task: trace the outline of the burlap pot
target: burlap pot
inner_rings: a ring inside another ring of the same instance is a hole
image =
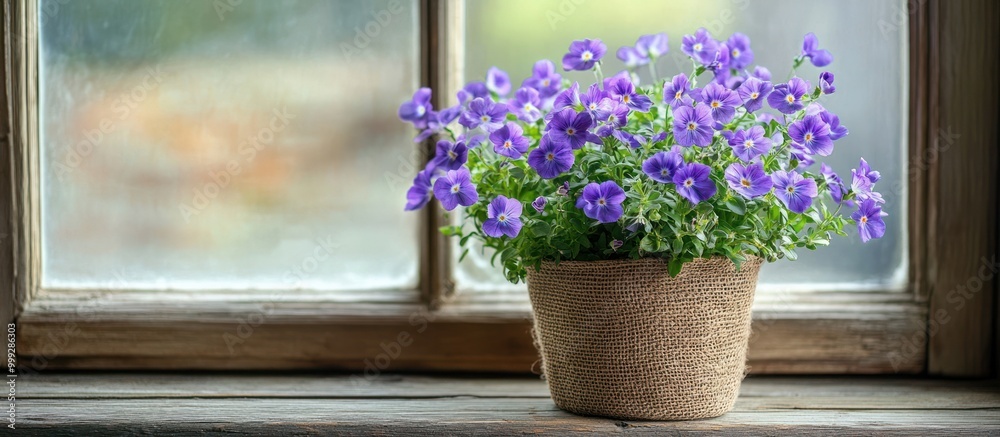
[[[728,258],[697,259],[685,265],[678,277],[670,278],[664,261],[657,259],[544,263],[539,272],[529,268],[527,280],[534,316],[534,333],[542,361],[542,369],[554,401],[559,408],[573,413],[627,419],[678,420],[717,417],[733,408],[744,375],[751,320],[751,307],[761,262],[759,258],[748,260],[738,272]]]

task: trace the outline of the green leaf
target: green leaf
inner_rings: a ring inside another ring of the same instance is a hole
[[[726,207],[731,211],[739,215],[746,215],[746,204],[742,197],[738,196],[727,199],[725,203]]]
[[[513,179],[517,180],[521,180],[525,178],[525,174],[524,170],[520,168],[515,166],[510,168],[510,174]]]
[[[673,257],[668,263],[668,272],[671,277],[676,277],[680,272],[682,268],[683,264],[683,260],[679,257]]]
[[[551,228],[549,224],[543,221],[536,221],[530,228],[532,234],[538,237],[543,237],[549,235],[551,232]]]

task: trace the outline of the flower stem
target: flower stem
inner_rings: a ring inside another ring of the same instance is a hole
[[[599,61],[595,63],[594,72],[596,78],[598,83],[603,83],[603,75],[601,67],[601,62]]]

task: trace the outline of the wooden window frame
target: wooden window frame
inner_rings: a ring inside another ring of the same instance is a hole
[[[483,371],[524,373],[532,370],[538,358],[530,334],[530,311],[523,300],[506,300],[495,295],[455,294],[451,280],[449,244],[436,230],[444,217],[432,207],[422,216],[420,301],[405,293],[358,293],[334,299],[302,295],[265,298],[238,293],[130,292],[50,292],[39,290],[39,232],[37,90],[37,1],[3,0],[4,52],[0,170],[0,214],[7,219],[0,226],[0,320],[17,322],[18,356],[26,372],[59,369],[341,369],[371,374],[386,371]],[[987,279],[966,299],[965,312],[954,309],[955,288],[980,274],[981,259],[997,254],[997,98],[981,98],[984,91],[996,96],[997,5],[990,1],[912,0],[909,5],[909,173],[908,200],[909,281],[906,292],[812,292],[778,300],[761,295],[755,307],[749,365],[753,373],[873,374],[894,373],[985,377],[992,369],[995,280]],[[460,46],[463,15],[462,1],[420,0],[422,85],[454,90],[462,67]],[[450,93],[438,93],[434,103],[441,108]],[[994,68],[976,70],[991,55]]]

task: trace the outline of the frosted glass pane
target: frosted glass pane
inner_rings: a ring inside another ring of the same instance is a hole
[[[902,0],[851,0],[831,2],[788,0],[747,1],[743,0],[686,1],[620,0],[614,2],[543,0],[479,0],[466,2],[466,80],[482,80],[491,65],[508,71],[515,86],[531,74],[531,66],[539,59],[551,59],[557,66],[572,39],[601,38],[608,46],[604,70],[607,76],[624,68],[614,55],[619,47],[634,44],[638,35],[665,32],[669,35],[670,53],[657,64],[661,76],[690,72],[690,61],[679,52],[681,37],[705,26],[716,39],[726,39],[734,32],[743,32],[751,38],[756,64],[770,68],[776,81],[784,80],[807,32],[816,32],[822,46],[834,53],[834,63],[824,69],[835,72],[837,93],[822,100],[825,107],[838,115],[851,134],[837,141],[837,151],[825,161],[839,173],[849,175],[862,155],[884,175],[879,185],[889,202],[886,206],[888,231],[884,238],[862,245],[852,227],[849,238],[836,238],[831,246],[813,252],[802,250],[797,262],[781,261],[764,267],[761,289],[900,289],[905,282],[906,248],[906,185],[907,44],[906,3]],[[524,286],[508,286],[500,273],[474,251],[456,268],[456,279],[463,290],[520,289]],[[821,70],[806,63],[797,73],[815,85]],[[592,72],[560,73],[566,78],[592,84]],[[648,81],[649,75],[643,68],[642,77]]]
[[[41,0],[41,161],[43,286],[57,288],[360,289],[414,288],[417,280],[417,216],[402,212],[410,171],[404,165],[415,151],[410,129],[396,119],[396,107],[418,87],[418,9],[416,0],[326,1],[258,0],[226,1]]]

